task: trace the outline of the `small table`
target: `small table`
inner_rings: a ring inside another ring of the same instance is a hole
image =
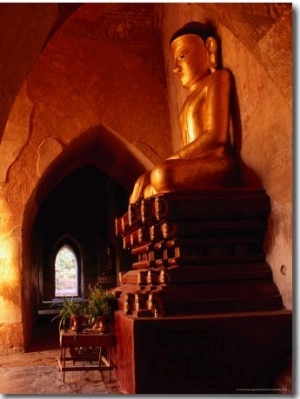
[[[61,354],[59,359],[58,357],[59,370],[63,372],[63,382],[65,382],[65,372],[68,371],[97,370],[110,370],[110,380],[111,378],[111,371],[113,368],[111,361],[111,348],[116,345],[116,337],[114,333],[102,334],[93,332],[92,330],[85,331],[81,333],[75,333],[71,330],[60,330],[60,340]],[[75,366],[75,361],[87,361],[89,362],[97,360],[97,365],[85,365]],[[91,353],[79,350],[79,348],[98,348],[99,352],[94,351]],[[73,366],[66,366],[66,361],[73,361]],[[70,356],[67,356],[67,348],[70,348]],[[103,348],[106,348],[106,355],[103,354]]]

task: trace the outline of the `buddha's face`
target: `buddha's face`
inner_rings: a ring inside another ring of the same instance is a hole
[[[192,34],[188,34],[176,38],[171,44],[171,50],[174,58],[175,64],[173,71],[180,79],[183,87],[190,89],[200,80],[209,75],[209,70],[207,58],[207,49],[203,41],[199,36]]]

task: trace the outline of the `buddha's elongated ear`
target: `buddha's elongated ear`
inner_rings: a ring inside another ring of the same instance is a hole
[[[206,41],[205,45],[207,49],[207,55],[208,65],[211,72],[212,74],[217,68],[217,48],[218,50],[217,44],[217,40],[213,37],[208,37]]]

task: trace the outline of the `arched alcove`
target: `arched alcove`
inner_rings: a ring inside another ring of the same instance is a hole
[[[54,263],[57,250],[64,245],[69,245],[75,252],[80,263],[78,269],[79,290],[78,294],[83,297],[87,295],[89,284],[94,284],[102,270],[106,268],[106,248],[114,239],[113,233],[114,219],[119,212],[125,211],[128,197],[127,191],[118,183],[105,173],[92,164],[93,158],[86,158],[87,165],[76,168],[66,176],[49,191],[44,195],[36,216],[32,221],[32,225],[29,229],[24,226],[24,231],[28,231],[28,237],[24,237],[23,244],[23,279],[24,283],[23,304],[23,319],[29,334],[37,314],[38,309],[43,301],[51,301],[55,296],[55,276]],[[25,222],[33,217],[28,212]],[[116,267],[119,267],[120,261],[119,259]]]

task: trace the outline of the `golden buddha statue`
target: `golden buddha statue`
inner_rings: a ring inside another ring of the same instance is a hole
[[[136,182],[132,193],[129,202],[134,203],[143,198],[147,198],[154,194],[186,190],[190,191],[197,190],[236,186],[238,176],[238,166],[229,132],[230,110],[230,102],[232,79],[230,72],[223,69],[217,70],[217,40],[211,27],[197,22],[192,22],[187,24],[173,35],[170,41],[170,46],[175,63],[173,71],[179,78],[184,88],[188,89],[188,95],[183,105],[180,115],[181,137],[181,149],[160,163],[151,171],[140,176]]]

